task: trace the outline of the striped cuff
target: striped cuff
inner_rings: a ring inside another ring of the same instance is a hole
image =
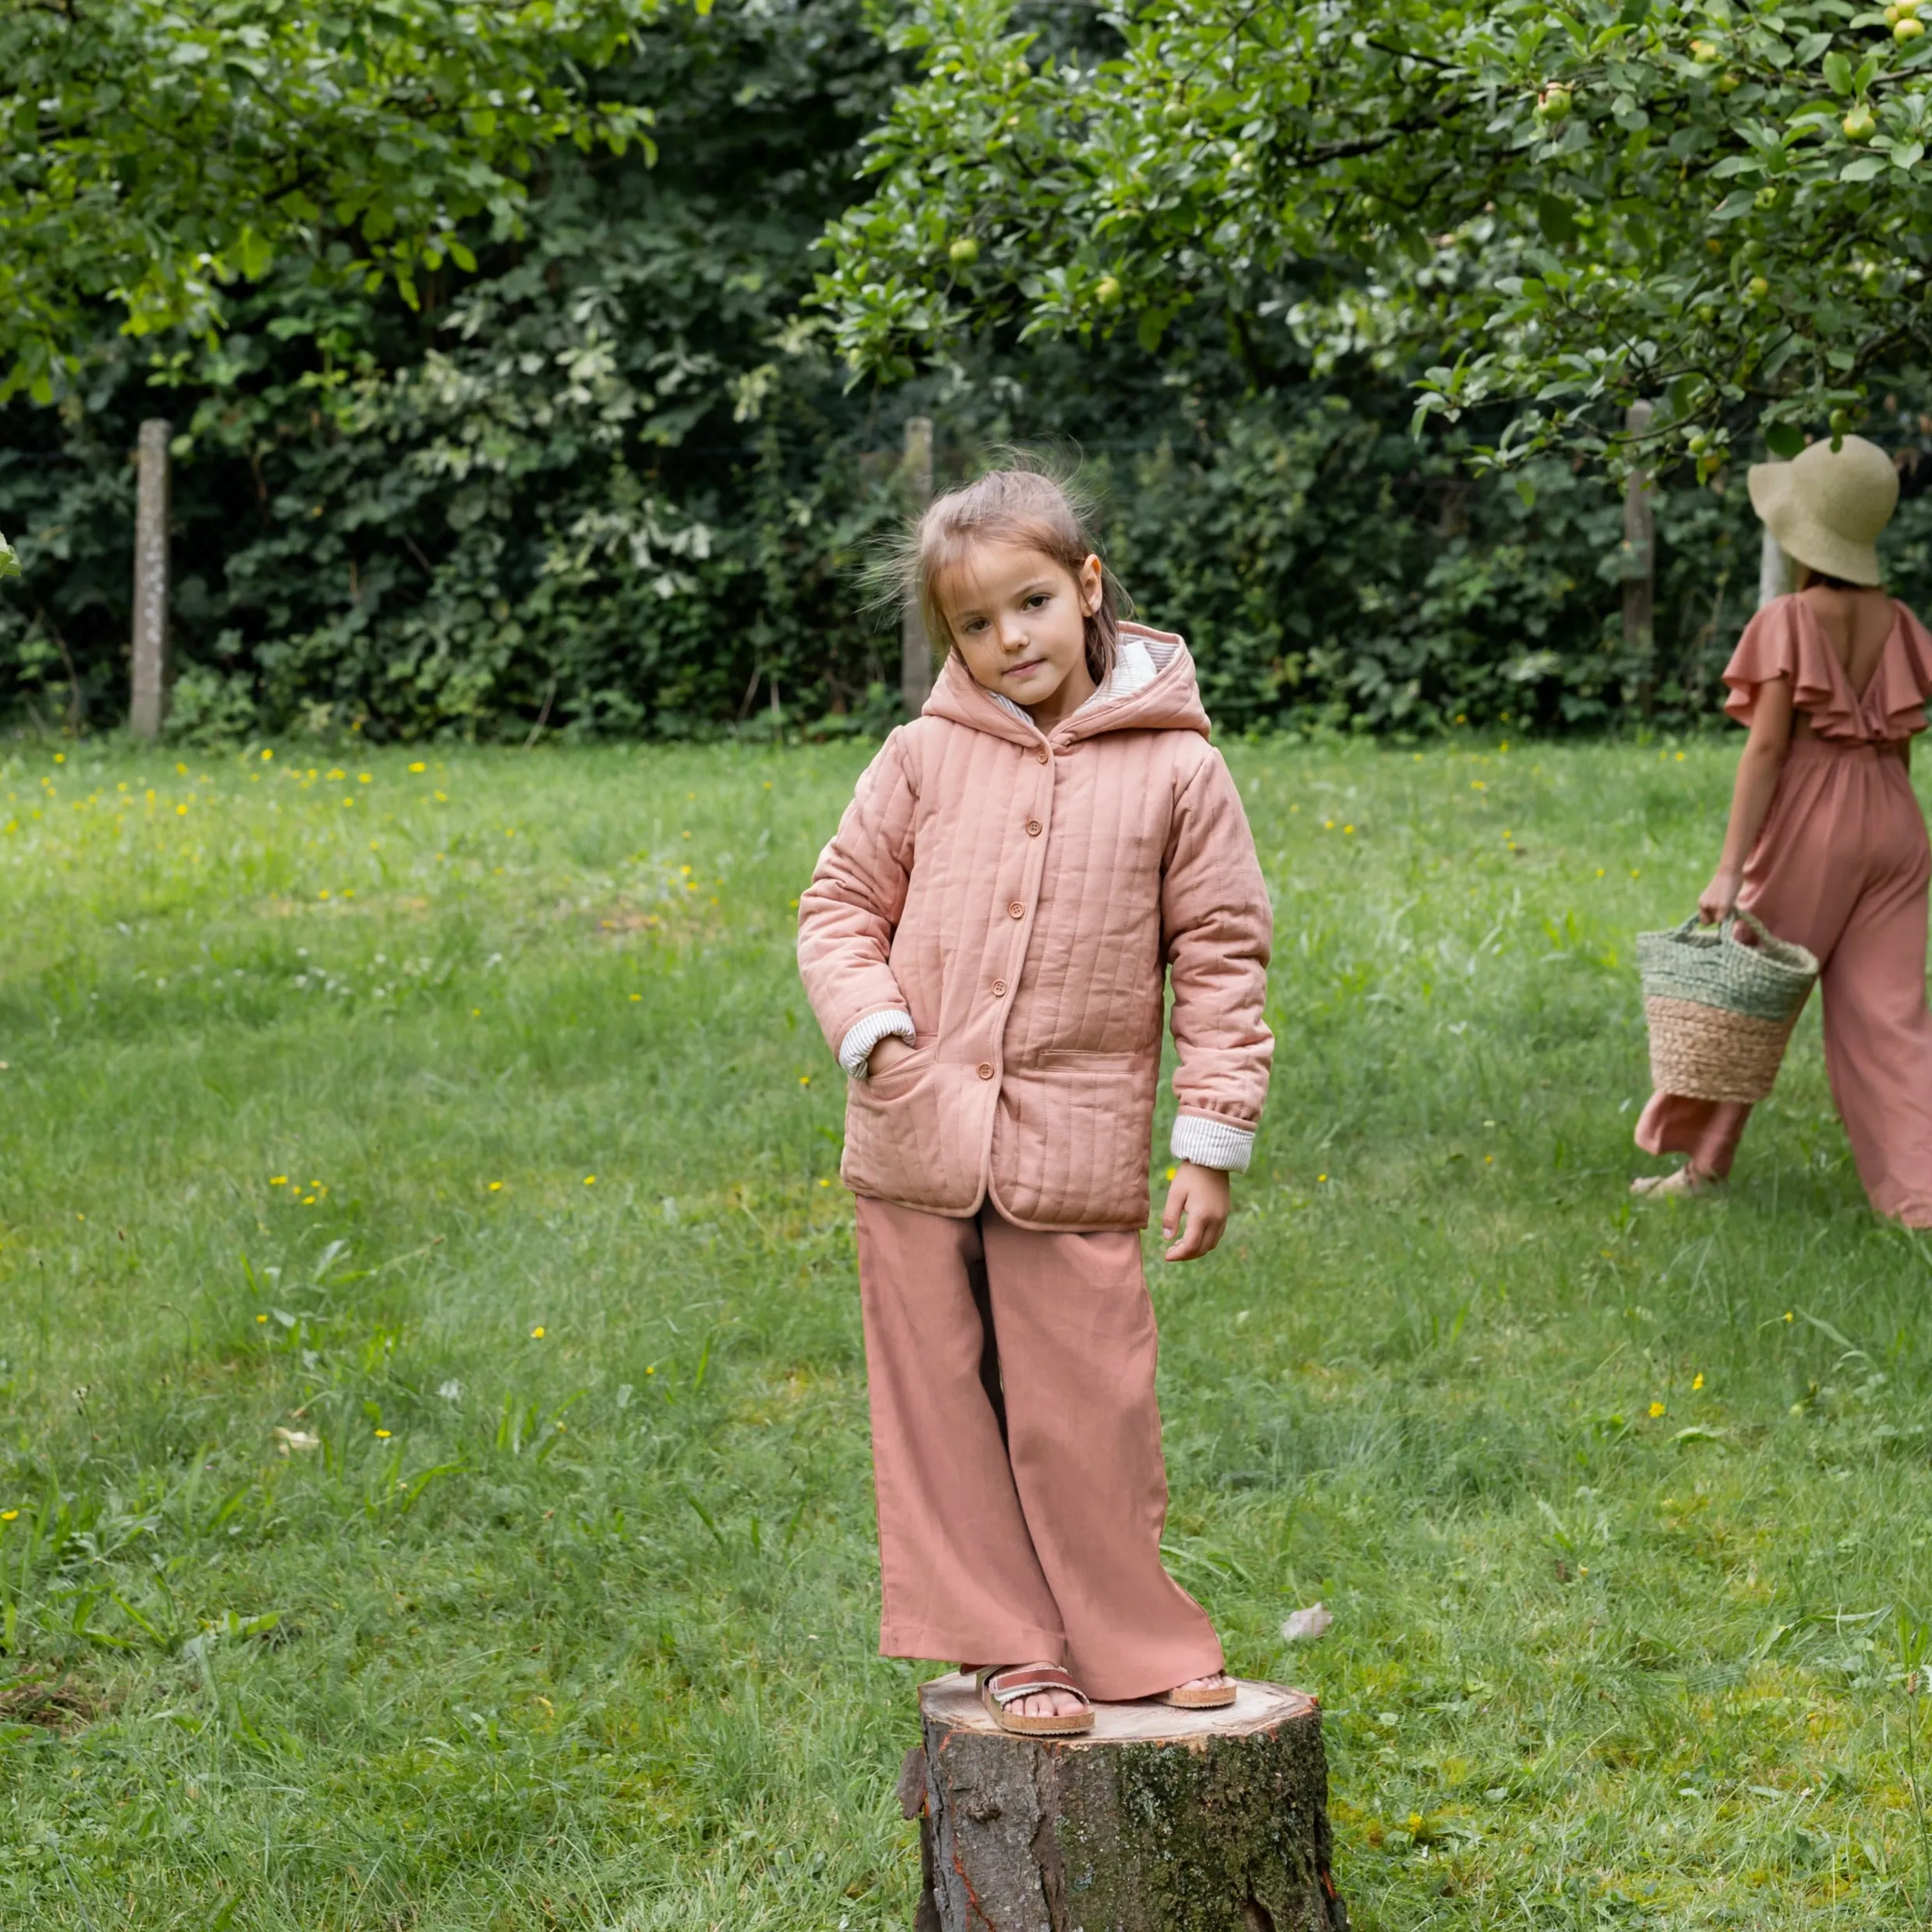
[[[1255,1139],[1255,1131],[1204,1116],[1181,1115],[1176,1119],[1169,1145],[1174,1158],[1206,1168],[1244,1172],[1249,1167]]]
[[[882,1038],[895,1034],[911,1042],[917,1036],[911,1016],[902,1008],[882,1009],[860,1019],[848,1030],[841,1045],[837,1056],[840,1065],[851,1078],[867,1078],[869,1054]]]

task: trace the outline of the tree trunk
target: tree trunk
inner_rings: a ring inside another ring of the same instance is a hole
[[[1308,1694],[1272,1684],[1243,1682],[1237,1703],[1220,1711],[1184,1712],[1151,1703],[1098,1706],[1095,1730],[1075,1738],[1024,1738],[999,1731],[982,1708],[969,1676],[955,1674],[922,1687],[922,1747],[909,1754],[899,1789],[908,1815],[921,1815],[925,1879],[916,1932],[1345,1932],[1348,1917],[1331,1880],[1326,1768],[1318,1702]]]

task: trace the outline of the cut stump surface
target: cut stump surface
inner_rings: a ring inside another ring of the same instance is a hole
[[[1094,1730],[1070,1738],[1019,1737],[1000,1730],[982,1706],[971,1678],[962,1673],[925,1683],[920,1696],[923,1744],[908,1756],[900,1788],[908,1814],[922,1813],[926,1882],[915,1922],[919,1932],[1340,1932],[1348,1921],[1330,1877],[1326,1768],[1318,1702],[1307,1694],[1274,1684],[1243,1681],[1235,1704],[1215,1711],[1180,1711],[1154,1702],[1097,1705]]]

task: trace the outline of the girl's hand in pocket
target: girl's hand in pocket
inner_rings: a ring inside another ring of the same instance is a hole
[[[868,1058],[867,1071],[869,1077],[884,1074],[914,1051],[912,1042],[900,1034],[890,1034],[882,1038],[873,1048]]]
[[[1175,1262],[1197,1258],[1210,1252],[1220,1241],[1232,1211],[1231,1181],[1226,1172],[1183,1162],[1169,1189],[1162,1216],[1162,1237],[1172,1244],[1165,1250],[1164,1259]],[[1183,1216],[1186,1225],[1179,1240],[1176,1233],[1183,1228]]]

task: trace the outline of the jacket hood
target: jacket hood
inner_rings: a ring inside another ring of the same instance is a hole
[[[1119,730],[1191,730],[1208,738],[1212,728],[1200,698],[1193,661],[1182,636],[1126,621],[1119,626],[1122,638],[1135,638],[1145,647],[1156,668],[1152,681],[1126,696],[1099,695],[1047,733],[1013,711],[973,680],[957,651],[950,651],[921,714],[940,717],[1028,746],[1043,741],[1066,744]]]

